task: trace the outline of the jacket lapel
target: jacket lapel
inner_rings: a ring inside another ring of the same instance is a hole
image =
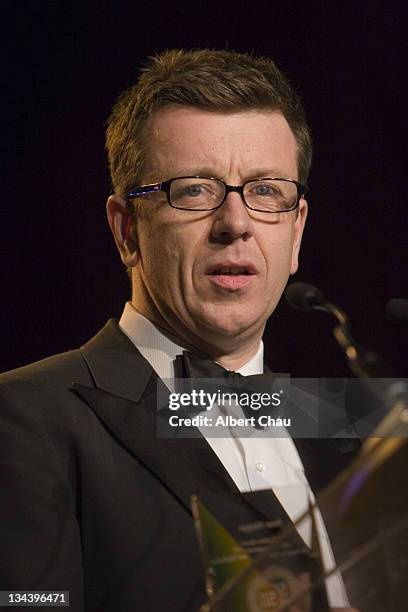
[[[192,493],[204,499],[218,495],[222,492],[235,496],[240,494],[237,487],[211,448],[202,436],[195,438],[157,439],[157,374],[136,348],[120,330],[115,320],[110,320],[96,336],[81,348],[81,353],[88,366],[95,386],[91,387],[78,382],[73,383],[73,389],[88,405],[116,439],[161,482],[161,483],[185,508],[191,515],[190,500]]]
[[[153,373],[153,369],[127,337],[121,331],[115,319],[110,319],[102,329],[87,343],[81,347],[80,351],[90,371],[95,387],[117,397],[137,402],[140,400]]]

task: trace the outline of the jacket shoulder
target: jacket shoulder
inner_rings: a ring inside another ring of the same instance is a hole
[[[35,398],[52,396],[56,401],[59,397],[66,396],[67,391],[72,396],[72,386],[73,382],[94,386],[94,377],[91,371],[86,355],[90,351],[105,359],[104,349],[111,349],[123,343],[126,347],[130,342],[119,329],[117,323],[114,319],[110,319],[101,330],[82,347],[67,351],[9,371],[0,375],[0,397],[17,395]],[[112,363],[109,357],[107,362]]]
[[[71,378],[75,380],[79,378],[89,380],[90,376],[85,362],[79,349],[75,349],[60,354],[54,355],[30,364],[0,374],[0,386],[10,386],[14,387],[43,384],[48,382],[57,383],[65,382]]]

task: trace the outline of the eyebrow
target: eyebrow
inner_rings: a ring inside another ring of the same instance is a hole
[[[173,169],[173,177],[194,176],[207,177],[211,177],[224,180],[224,177],[212,167],[207,166],[203,167],[196,167],[184,168],[180,170]],[[283,169],[266,167],[267,168],[257,168],[251,171],[243,180],[243,182],[253,179],[264,178],[270,177],[271,178],[294,178],[288,172],[281,170]]]
[[[258,168],[251,172],[251,173],[247,180],[249,180],[252,178],[261,178],[266,177],[277,178],[281,177],[282,178],[295,178],[288,173],[288,172],[283,170],[279,168],[273,168],[268,167],[264,168]]]

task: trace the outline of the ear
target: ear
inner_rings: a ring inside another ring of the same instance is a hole
[[[128,267],[133,267],[137,265],[140,256],[138,246],[137,235],[135,226],[136,224],[136,218],[125,199],[115,194],[108,197],[106,206],[108,221],[123,263]]]
[[[308,206],[306,201],[304,198],[300,198],[299,207],[297,213],[297,217],[295,221],[294,230],[292,253],[290,272],[290,274],[294,274],[298,268],[298,262],[299,254],[303,232],[304,229],[308,211]]]

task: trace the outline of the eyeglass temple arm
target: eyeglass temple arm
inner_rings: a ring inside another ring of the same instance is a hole
[[[131,198],[135,198],[140,197],[149,193],[160,191],[162,190],[163,183],[156,183],[154,184],[146,185],[142,187],[133,189],[133,190],[128,193],[126,197],[130,199]]]

